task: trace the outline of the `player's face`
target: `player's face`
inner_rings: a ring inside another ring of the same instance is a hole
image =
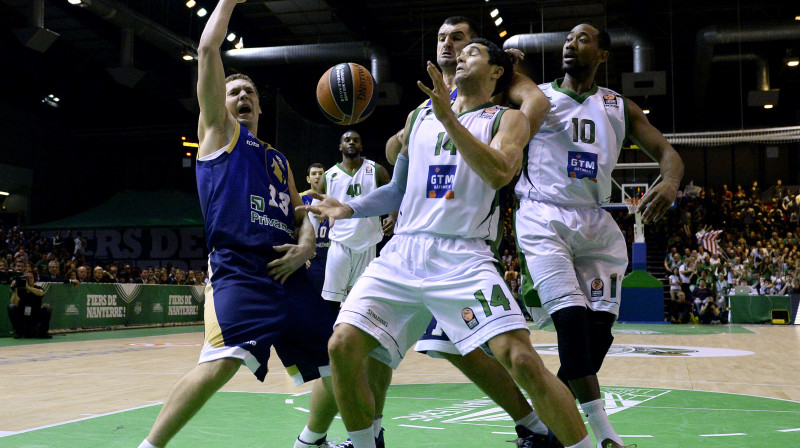
[[[226,107],[228,110],[239,123],[249,128],[258,123],[258,116],[261,112],[259,101],[255,88],[251,83],[243,79],[234,79],[226,84]]]
[[[362,151],[362,147],[361,138],[357,132],[349,131],[341,136],[340,142],[339,149],[345,156],[350,157],[355,157],[359,156]]]
[[[324,169],[320,168],[311,168],[307,177],[307,181],[313,190],[318,191],[322,191],[322,182],[324,175]]]
[[[498,67],[488,64],[489,57],[487,48],[480,44],[475,43],[467,46],[462,50],[457,60],[456,73],[454,78],[457,84],[469,79],[479,80],[484,82],[489,80],[494,70]]]
[[[604,61],[607,57],[608,52],[599,48],[598,43],[599,31],[590,25],[582,24],[572,29],[568,35],[564,44],[562,52],[562,67],[564,71],[574,77],[578,77],[589,72],[597,65]]]
[[[452,25],[443,24],[438,33],[437,46],[437,62],[442,70],[449,70],[455,68],[458,56],[471,38],[471,32],[468,24],[464,23]]]

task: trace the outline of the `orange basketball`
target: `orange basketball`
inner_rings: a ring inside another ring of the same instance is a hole
[[[376,105],[377,95],[375,95],[376,83],[369,71],[361,65],[354,63],[342,63],[328,69],[322,76],[318,82],[316,95],[318,104],[324,116],[331,121],[340,125],[351,125],[365,120],[373,111]]]

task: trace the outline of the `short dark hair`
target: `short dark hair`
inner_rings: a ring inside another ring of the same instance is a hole
[[[452,16],[444,19],[443,25],[456,25],[462,23],[467,24],[471,32],[470,38],[475,38],[480,37],[479,27],[473,20],[465,16]]]
[[[250,83],[255,91],[257,97],[259,93],[254,81],[248,76],[244,74],[240,73],[235,73],[225,78],[225,83],[231,82],[231,81],[240,79]]]
[[[319,168],[325,170],[325,166],[320,163],[316,162],[317,163],[312,163],[307,169],[307,175],[310,175],[310,172],[312,168]]]
[[[489,58],[489,64],[501,66],[505,71],[497,81],[492,95],[495,95],[506,90],[511,85],[514,69],[511,61],[505,51],[493,42],[483,38],[473,38],[466,45],[479,44],[486,47]]]
[[[592,22],[583,22],[582,24],[590,26],[598,30],[598,47],[604,50],[609,51],[611,50],[611,39],[609,34],[607,30],[603,27],[599,26]]]

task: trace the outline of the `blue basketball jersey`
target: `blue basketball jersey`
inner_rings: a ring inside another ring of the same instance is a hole
[[[269,145],[260,141],[244,126],[239,125],[230,144],[225,148],[210,156],[197,161],[196,174],[202,212],[205,219],[205,230],[209,252],[216,248],[243,248],[258,252],[271,252],[272,246],[296,242],[293,236],[294,226],[294,210],[291,204],[288,181],[288,163],[285,157]]]
[[[456,100],[457,96],[457,87],[451,90],[450,95],[450,101],[452,102]],[[432,103],[432,102],[429,98],[424,107],[431,107]]]
[[[320,222],[309,213],[309,219],[314,227],[316,238],[316,254],[315,258],[326,259],[328,250],[330,246],[330,239],[328,234],[329,228],[329,222],[327,218]],[[316,200],[309,195],[301,196],[302,200],[305,205],[311,205],[319,201]]]

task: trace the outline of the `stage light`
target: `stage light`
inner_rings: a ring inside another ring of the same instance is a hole
[[[186,4],[187,8],[191,8],[190,9],[197,5],[195,0],[188,0]]]
[[[198,17],[205,17],[208,13],[208,11],[204,8],[201,7],[196,13]]]
[[[226,38],[229,42],[233,42],[236,38],[237,37],[235,33],[231,32]]]

